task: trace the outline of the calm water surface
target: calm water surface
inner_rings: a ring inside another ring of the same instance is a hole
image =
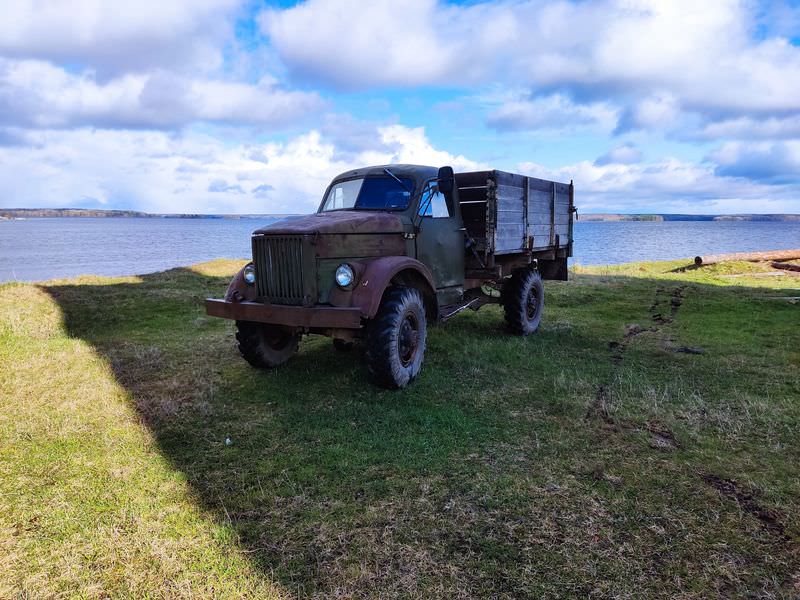
[[[0,281],[33,281],[84,274],[113,275],[142,274],[219,258],[242,258],[250,255],[250,232],[276,219],[173,219],[139,218],[44,218],[0,222]],[[800,223],[722,222],[579,222],[575,224],[574,264],[611,264],[643,260],[664,260],[714,253],[800,248]]]

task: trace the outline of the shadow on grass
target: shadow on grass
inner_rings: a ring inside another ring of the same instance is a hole
[[[646,328],[671,311],[669,292],[658,306],[653,291],[673,289],[681,282],[615,277],[615,286],[591,285],[592,276],[582,275],[580,287],[548,287],[550,308],[540,334],[524,339],[504,334],[497,307],[461,317],[431,331],[423,376],[407,390],[393,392],[376,389],[367,381],[359,350],[342,355],[324,338],[303,340],[298,357],[276,371],[254,371],[237,355],[231,322],[205,317],[201,300],[222,294],[230,278],[209,276],[186,268],[141,277],[138,283],[42,286],[60,305],[69,335],[89,341],[107,360],[170,463],[186,475],[199,505],[234,530],[253,563],[298,595],[454,596],[586,594],[598,589],[588,564],[619,592],[637,589],[636,579],[672,581],[671,569],[685,569],[686,560],[697,560],[697,587],[710,586],[715,574],[704,571],[711,549],[702,546],[694,558],[658,540],[637,516],[614,480],[597,476],[597,464],[613,464],[623,452],[631,462],[617,469],[630,479],[651,477],[652,489],[636,491],[657,504],[646,509],[658,512],[663,488],[686,476],[678,460],[658,453],[664,473],[644,476],[639,465],[654,452],[638,439],[606,442],[604,424],[585,421],[600,386],[613,383],[616,366],[608,344],[625,337],[625,324],[640,322]],[[586,521],[599,518],[612,531],[614,519],[631,519],[616,532],[631,543],[630,556],[615,556],[594,545],[597,534]],[[695,358],[686,356],[674,370],[664,368],[665,355],[633,357],[664,386]],[[593,514],[592,502],[619,496],[622,515]],[[724,303],[724,290],[713,288],[704,293],[712,306]],[[700,503],[696,520],[680,527],[706,527]]]

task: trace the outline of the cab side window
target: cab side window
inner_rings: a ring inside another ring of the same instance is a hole
[[[424,193],[421,199],[419,212],[420,216],[438,218],[446,218],[451,216],[445,197],[438,189],[429,187]]]

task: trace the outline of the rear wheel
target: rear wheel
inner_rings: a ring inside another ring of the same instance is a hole
[[[236,336],[239,350],[245,360],[253,366],[259,368],[273,368],[283,364],[297,351],[300,337],[292,328],[247,321],[236,321],[237,331]]]
[[[424,303],[419,290],[407,287],[391,287],[385,292],[378,312],[368,327],[366,360],[369,371],[375,382],[382,387],[393,388],[404,388],[417,376],[421,368],[426,344],[427,324]]]
[[[544,300],[544,288],[540,274],[536,270],[529,268],[522,268],[516,270],[508,280],[504,283],[502,295],[506,323],[511,331],[520,335],[527,335],[536,331],[540,324]]]

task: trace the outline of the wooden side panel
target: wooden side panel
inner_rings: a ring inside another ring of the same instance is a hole
[[[553,221],[554,235],[558,240],[558,248],[571,247],[571,228],[570,223],[572,215],[571,208],[571,199],[570,186],[566,184],[556,182],[554,186],[555,188]]]
[[[532,250],[540,250],[554,248],[557,242],[558,248],[568,247],[571,241],[571,208],[570,185],[533,178],[528,178],[528,235],[533,236]]]
[[[513,253],[522,251],[525,243],[525,221],[523,176],[508,174],[510,173],[497,172],[496,200],[497,212],[495,238],[495,254]]]
[[[455,174],[464,224],[469,234],[478,244],[489,264],[493,255],[571,248],[572,224],[572,189],[570,185],[495,170]]]

